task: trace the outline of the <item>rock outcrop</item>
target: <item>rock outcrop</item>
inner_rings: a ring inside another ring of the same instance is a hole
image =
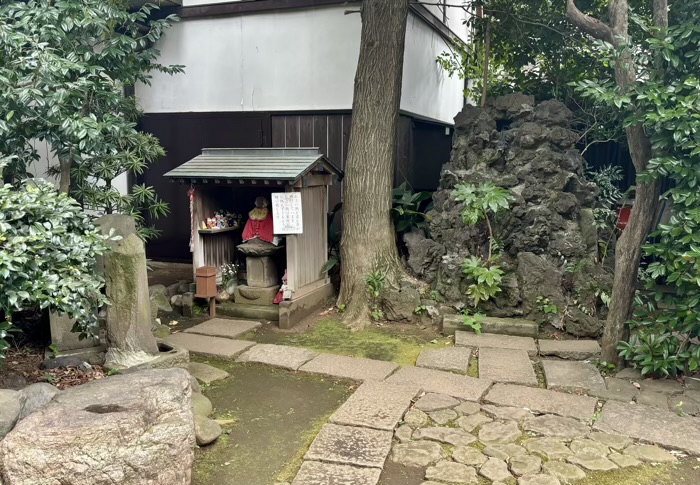
[[[598,190],[596,185],[586,180],[583,173],[583,159],[575,147],[578,135],[569,129],[573,114],[563,103],[548,101],[535,105],[533,97],[516,94],[494,99],[484,110],[468,105],[455,118],[455,134],[450,162],[443,167],[439,190],[433,195],[434,209],[430,214],[432,242],[427,243],[414,236],[407,243],[410,252],[409,267],[432,284],[448,302],[465,302],[466,283],[460,263],[468,256],[485,254],[488,240],[485,224],[469,227],[463,223],[460,214],[462,207],[452,194],[456,184],[465,183],[477,185],[488,182],[509,190],[513,198],[510,209],[495,219],[494,230],[500,249],[500,264],[506,272],[501,293],[483,309],[493,316],[522,316],[540,320],[537,297],[547,298],[559,309],[560,319],[551,322],[576,335],[593,336],[599,333],[601,326],[599,319],[588,315],[577,301],[585,300],[585,295],[574,294],[579,290],[601,284],[606,277],[603,270],[594,263],[597,252],[597,235],[591,212]]]
[[[195,441],[189,373],[182,369],[150,370],[100,379],[59,393],[45,406],[23,419],[0,443],[0,482],[6,485],[113,485],[190,485]]]

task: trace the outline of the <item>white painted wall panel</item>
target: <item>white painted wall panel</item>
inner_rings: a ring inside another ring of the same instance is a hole
[[[162,64],[184,64],[186,73],[174,76],[156,73],[151,86],[137,86],[136,92],[145,113],[330,110],[349,110],[352,105],[353,84],[359,51],[361,27],[359,14],[345,15],[345,5],[329,7],[225,17],[186,20],[173,27],[160,42]],[[447,49],[447,43],[426,24],[411,13],[408,24],[402,109],[418,116],[449,123],[462,106],[462,81],[449,78],[440,72],[435,60],[437,55]]]

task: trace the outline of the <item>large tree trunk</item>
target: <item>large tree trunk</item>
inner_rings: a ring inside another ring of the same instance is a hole
[[[359,60],[355,79],[351,133],[345,170],[343,213],[343,233],[341,243],[341,285],[339,303],[346,306],[345,318],[350,327],[361,327],[367,324],[369,299],[365,281],[366,274],[376,269],[385,270],[391,282],[399,272],[400,267],[391,215],[396,133],[401,92],[406,25],[408,12],[408,0],[364,0],[362,4],[362,30]]]
[[[59,183],[59,192],[63,193],[68,194],[70,190],[71,174],[71,159],[59,159],[60,174]]]
[[[627,225],[616,247],[615,273],[608,317],[605,327],[602,343],[602,359],[609,363],[619,364],[620,359],[617,346],[626,337],[626,322],[631,315],[633,300],[637,288],[638,270],[641,258],[641,247],[652,228],[659,200],[659,183],[647,184],[637,180],[634,205]],[[629,43],[628,22],[628,0],[611,0],[609,6],[609,25],[582,13],[576,6],[574,0],[567,0],[567,14],[573,24],[593,37],[611,43],[620,49]],[[652,155],[651,143],[642,126],[632,126],[626,129],[627,139],[631,157],[637,174],[645,170]],[[615,72],[616,83],[624,90],[630,88],[636,81],[636,69],[630,53],[628,49],[623,51],[616,65]],[[654,23],[664,29],[668,24],[667,0],[654,0]]]

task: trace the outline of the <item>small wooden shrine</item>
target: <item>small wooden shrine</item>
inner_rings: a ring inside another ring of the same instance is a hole
[[[193,272],[206,265],[217,268],[217,283],[222,284],[237,267],[237,275],[245,284],[238,285],[233,292],[234,303],[220,307],[220,313],[240,317],[278,319],[282,328],[290,328],[321,305],[334,291],[327,274],[322,272],[328,257],[328,187],[342,178],[342,172],[326,159],[317,148],[261,148],[257,149],[204,149],[202,154],[165,174],[169,178],[189,185],[191,238],[190,249],[193,254]]]

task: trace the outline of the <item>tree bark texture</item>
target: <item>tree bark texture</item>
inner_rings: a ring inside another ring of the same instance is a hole
[[[71,173],[72,163],[70,158],[68,159],[59,159],[60,172],[59,187],[59,192],[63,193],[68,194],[70,190],[71,177]]]
[[[345,320],[351,327],[363,327],[368,320],[369,297],[365,282],[366,275],[376,269],[386,272],[390,280],[401,271],[391,214],[396,135],[401,94],[405,37],[409,0],[364,0],[362,4],[362,29],[359,59],[355,80],[352,113],[352,124],[347,157],[343,193],[343,231],[341,243],[341,285],[339,303],[346,305]]]
[[[630,317],[638,279],[638,270],[641,258],[641,248],[652,228],[659,200],[660,187],[657,182],[649,184],[637,180],[634,205],[627,225],[616,246],[615,272],[610,307],[602,342],[602,359],[608,363],[619,364],[620,360],[617,346],[626,336],[626,322]],[[609,6],[610,25],[606,24],[581,12],[576,6],[574,0],[567,0],[567,15],[571,22],[581,30],[595,38],[611,43],[622,52],[615,67],[615,77],[617,85],[624,90],[630,88],[636,81],[636,70],[631,54],[629,43],[629,9],[627,0],[611,0]],[[631,126],[625,130],[631,157],[637,174],[645,170],[652,155],[651,143],[642,126]],[[667,0],[654,0],[654,21],[657,26],[664,28],[668,26],[668,10]]]

